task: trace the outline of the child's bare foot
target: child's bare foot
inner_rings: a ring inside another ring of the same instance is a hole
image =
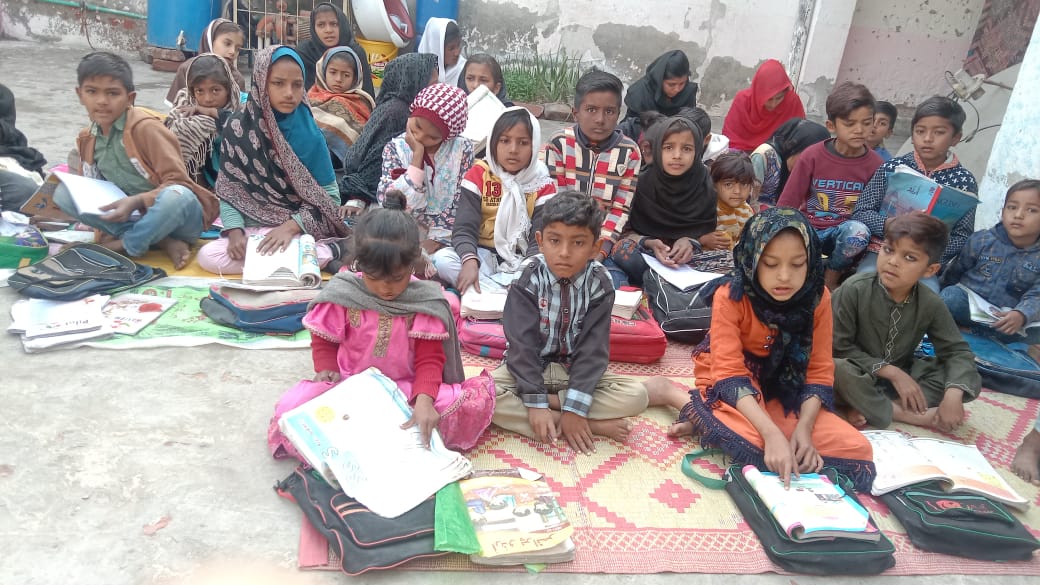
[[[173,238],[168,237],[160,241],[159,244],[163,249],[173,263],[175,270],[179,270],[185,267],[188,263],[191,257],[190,247],[186,242]]]
[[[613,419],[588,420],[590,430],[595,435],[606,437],[622,443],[626,442],[632,428],[632,424],[628,419],[622,418]]]
[[[670,406],[680,411],[690,400],[689,388],[662,376],[655,376],[645,381],[644,384],[647,390],[649,401],[649,406]]]
[[[104,233],[97,243],[100,245],[108,249],[121,254],[125,254],[126,252],[121,239],[115,238]]]
[[[667,435],[670,437],[683,437],[692,435],[693,427],[693,423],[689,421],[676,422],[668,428]]]
[[[867,425],[867,421],[864,415],[856,409],[850,407],[844,412],[844,416],[849,423],[849,424],[858,429]]]
[[[1025,437],[1022,443],[1017,450],[1012,463],[1012,469],[1015,474],[1024,480],[1032,483],[1035,485],[1040,485],[1040,433],[1035,428]]]
[[[935,407],[928,408],[924,413],[918,413],[905,410],[898,402],[893,402],[893,411],[892,420],[896,422],[901,422],[929,428],[933,428],[934,419],[938,409]]]

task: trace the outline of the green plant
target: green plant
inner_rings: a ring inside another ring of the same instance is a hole
[[[514,55],[505,59],[503,65],[503,73],[510,96],[519,101],[542,102],[558,102],[569,103],[573,98],[575,85],[583,72],[581,67],[582,61],[580,57],[571,57],[565,49],[561,47],[555,51],[543,54],[536,53],[528,55]]]

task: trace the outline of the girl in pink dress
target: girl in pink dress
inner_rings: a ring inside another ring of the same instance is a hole
[[[358,273],[342,272],[333,277],[311,305],[303,323],[312,333],[312,355],[316,374],[312,381],[301,381],[279,399],[269,430],[269,445],[275,457],[298,456],[276,425],[282,414],[318,396],[343,379],[374,366],[398,384],[414,408],[413,415],[404,428],[418,426],[427,447],[433,428],[438,428],[446,445],[458,449],[470,449],[490,422],[494,404],[494,388],[486,373],[465,381],[453,312],[442,288],[434,282],[413,279],[411,269],[421,253],[418,225],[404,209],[404,196],[387,197],[387,208],[374,210],[361,217],[353,236]]]

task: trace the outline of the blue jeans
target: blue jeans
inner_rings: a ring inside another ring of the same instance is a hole
[[[636,241],[625,238],[614,245],[611,255],[604,263],[610,271],[609,261],[615,270],[620,270],[627,278],[627,282],[633,286],[642,287],[643,281],[643,275],[648,266],[642,255],[642,250]],[[615,280],[615,288],[622,286]],[[615,274],[611,273],[612,280]]]
[[[1040,330],[1034,328],[1025,330],[1025,336],[1015,334],[1011,335],[1004,334],[985,324],[972,321],[970,314],[970,306],[967,293],[961,287],[954,285],[942,289],[940,295],[958,325],[970,328],[971,333],[986,337],[994,338],[1004,343],[1015,343],[1040,344]]]
[[[194,193],[185,186],[173,185],[160,191],[155,203],[136,221],[108,222],[96,215],[79,213],[65,185],[59,185],[56,189],[53,198],[54,203],[66,213],[87,225],[105,232],[121,240],[126,254],[135,257],[143,256],[152,246],[169,237],[191,244],[197,240],[203,228],[203,212],[202,207]]]
[[[828,256],[826,269],[843,272],[852,266],[856,260],[868,246],[870,234],[866,225],[858,221],[847,220],[837,226],[816,230],[821,242],[821,251]]]
[[[857,273],[870,272],[876,272],[877,268],[878,254],[874,252],[867,252],[863,257],[856,270]],[[919,282],[939,294],[939,282],[936,276],[921,279]]]

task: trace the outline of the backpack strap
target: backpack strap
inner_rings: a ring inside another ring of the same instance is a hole
[[[681,469],[684,474],[706,487],[713,490],[721,490],[725,488],[727,481],[723,479],[711,477],[698,473],[693,469],[692,462],[696,460],[705,458],[709,456],[722,454],[722,449],[697,449],[685,455],[681,463]]]

